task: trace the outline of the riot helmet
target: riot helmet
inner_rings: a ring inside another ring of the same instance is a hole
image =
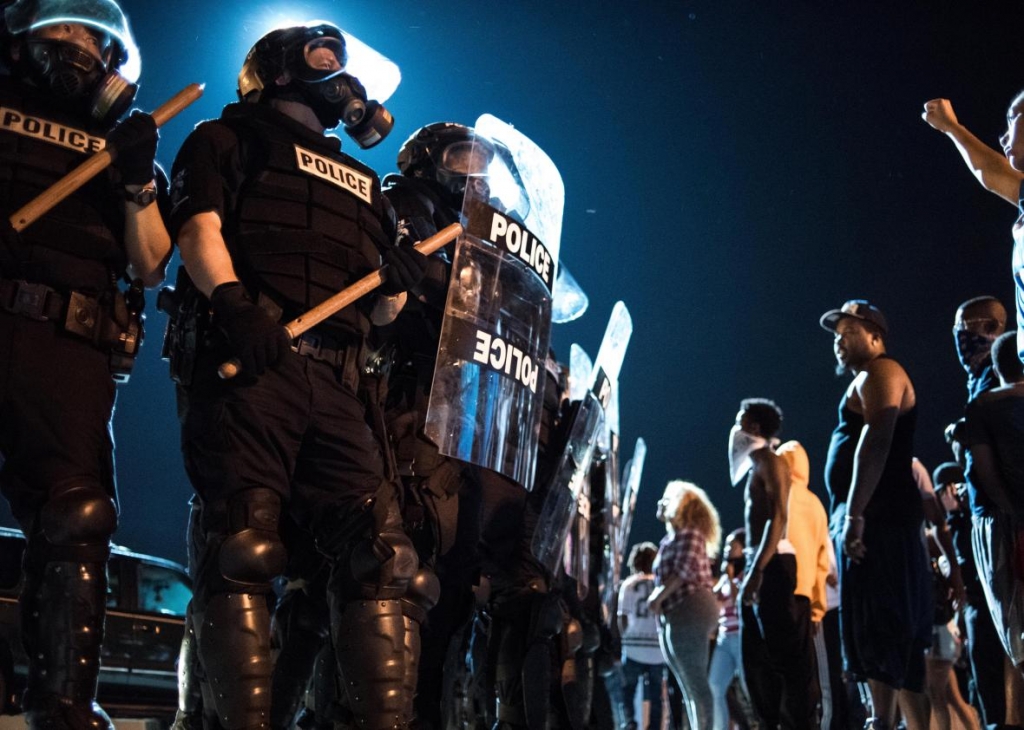
[[[111,125],[130,107],[137,91],[136,83],[141,69],[139,54],[125,16],[114,0],[17,0],[4,11],[4,19],[8,35],[7,44],[14,72],[34,84],[49,91],[70,108],[84,113],[106,125]],[[76,25],[86,29],[89,37],[88,43],[76,31]],[[95,54],[87,45],[96,41]]]
[[[403,175],[436,182],[443,190],[455,207],[460,207],[467,185],[472,180],[474,185],[485,185],[488,169],[495,155],[495,147],[491,142],[477,135],[473,128],[451,122],[438,122],[426,126],[413,133],[400,148],[397,159],[397,167]],[[490,196],[490,192],[481,190],[478,197],[487,200]]]
[[[393,117],[377,99],[371,99],[360,79],[351,73],[353,45],[367,48],[333,24],[325,21],[312,21],[305,25],[276,29],[263,36],[249,51],[238,77],[238,95],[243,101],[258,102],[279,99],[298,102],[309,106],[325,129],[332,129],[341,124],[348,135],[364,150],[374,146],[389,134],[394,124]],[[381,57],[382,61],[392,66],[397,75],[397,67]]]

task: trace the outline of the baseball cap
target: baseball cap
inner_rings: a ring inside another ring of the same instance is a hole
[[[833,309],[823,314],[818,322],[826,330],[834,332],[840,319],[849,317],[872,323],[881,330],[883,334],[888,334],[889,330],[886,319],[881,310],[863,299],[856,299],[845,302],[840,309]]]

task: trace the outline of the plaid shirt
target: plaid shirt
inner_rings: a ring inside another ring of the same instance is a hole
[[[706,540],[702,533],[693,529],[685,528],[673,534],[668,534],[661,540],[654,564],[655,583],[656,587],[664,584],[670,576],[677,575],[683,579],[681,584],[675,591],[665,598],[662,604],[662,614],[667,613],[680,604],[684,597],[702,589],[712,590],[713,584],[710,561],[707,555]]]

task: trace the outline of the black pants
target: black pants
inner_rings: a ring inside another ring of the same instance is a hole
[[[744,606],[741,618],[742,653],[745,676],[754,707],[769,728],[817,728],[816,708],[820,690],[818,685],[811,628],[809,599],[794,595],[796,580],[796,560],[794,555],[778,554],[769,561],[764,571],[759,603],[755,606]]]
[[[964,610],[964,618],[967,631],[968,651],[973,687],[972,700],[978,707],[981,714],[983,727],[991,729],[1003,728],[1006,720],[1006,700],[1004,684],[1004,651],[992,621],[990,614],[983,595],[979,599],[969,600]]]
[[[200,359],[194,381],[179,404],[182,420],[182,446],[186,470],[197,493],[207,503],[216,502],[248,489],[269,488],[279,493],[294,523],[318,536],[318,528],[339,512],[345,512],[374,495],[384,481],[383,462],[380,447],[365,419],[365,407],[337,367],[288,351],[278,366],[256,379],[220,380],[216,374],[216,358]]]
[[[108,356],[84,341],[60,331],[54,323],[33,321],[21,316],[0,311],[0,482],[0,489],[11,504],[12,512],[30,534],[28,525],[45,502],[53,486],[74,480],[114,496],[113,445],[109,424],[115,399],[115,387],[110,375]]]

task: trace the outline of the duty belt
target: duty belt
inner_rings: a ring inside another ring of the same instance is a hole
[[[38,321],[57,320],[63,322],[67,304],[67,297],[47,285],[19,280],[0,279],[0,309]]]
[[[354,390],[357,386],[360,372],[359,354],[362,350],[360,343],[342,340],[334,337],[313,332],[306,332],[294,340],[291,348],[294,352],[312,359],[325,362],[333,366],[342,372],[344,381],[348,383]]]

